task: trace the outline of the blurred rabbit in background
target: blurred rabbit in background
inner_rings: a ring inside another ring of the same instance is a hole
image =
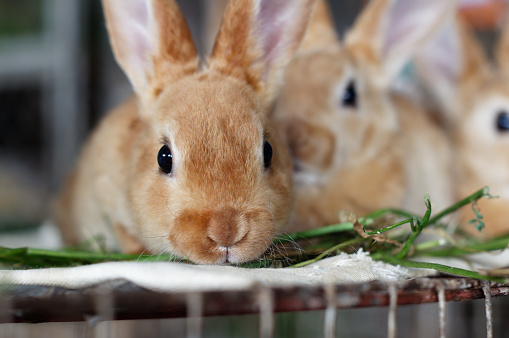
[[[285,85],[275,106],[272,117],[289,147],[294,161],[294,171],[296,207],[290,229],[292,231],[337,223],[339,210],[350,210],[359,215],[384,207],[398,207],[421,213],[424,208],[423,195],[429,193],[436,211],[452,202],[452,189],[450,181],[450,150],[443,131],[420,109],[409,100],[391,92],[391,85],[406,64],[438,30],[454,7],[454,1],[373,0],[364,9],[342,44],[337,37],[326,1],[320,0],[300,51],[287,70],[284,81]]]
[[[509,144],[509,21],[503,28],[495,52],[495,62],[489,61],[480,43],[467,23],[458,16],[452,15],[437,36],[416,59],[416,69],[427,90],[434,100],[445,121],[445,126],[453,148],[455,198],[460,199],[486,185],[491,188],[491,193],[501,198],[488,200],[484,199],[478,202],[486,227],[480,234],[484,236],[493,236],[509,232],[509,224],[506,219],[509,214],[509,158],[507,151]],[[476,217],[471,208],[464,208],[462,217],[465,222]],[[471,224],[464,230],[479,234]]]

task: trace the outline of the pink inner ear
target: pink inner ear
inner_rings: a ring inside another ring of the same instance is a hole
[[[287,1],[279,0],[261,0],[259,14],[257,19],[258,23],[256,34],[261,40],[264,54],[263,57],[266,65],[269,66],[276,61],[280,55],[285,53],[290,46],[295,43],[295,34],[288,34],[288,31],[292,30],[299,18],[299,8],[303,6],[295,5],[294,0]]]
[[[145,70],[149,61],[148,59],[149,55],[148,55],[151,48],[149,40],[148,31],[143,26],[139,25],[133,25],[128,38],[132,39],[131,44],[131,51],[132,55],[131,62],[133,66],[139,71]]]
[[[450,7],[447,0],[394,0],[387,17],[385,24],[385,35],[383,38],[383,55],[385,56],[396,50],[407,48],[415,48],[417,44],[421,42],[433,29],[434,25],[440,24],[439,19]]]
[[[143,76],[146,70],[148,63],[148,54],[151,49],[151,41],[157,37],[150,37],[149,7],[148,0],[115,0],[120,4],[113,8],[113,14],[116,22],[114,24],[116,32],[116,37],[122,46],[119,46],[127,62],[126,66],[136,74]],[[130,78],[134,74],[129,74]]]
[[[424,50],[421,58],[425,63],[429,65],[428,71],[432,71],[438,76],[444,79],[451,84],[455,83],[460,75],[463,62],[462,57],[461,44],[454,20],[450,20],[443,28],[436,37]]]

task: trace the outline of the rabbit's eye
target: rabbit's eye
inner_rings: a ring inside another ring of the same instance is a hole
[[[351,81],[343,93],[342,102],[342,106],[347,107],[355,108],[357,105],[357,95],[355,87],[355,82]]]
[[[498,131],[503,132],[508,132],[509,130],[509,113],[502,111],[501,113],[500,111],[497,117],[497,127]]]
[[[268,169],[270,167],[273,155],[273,151],[272,147],[269,142],[265,140],[264,143],[263,151],[264,159],[264,165],[265,169]]]
[[[157,159],[160,167],[163,172],[167,174],[171,173],[172,169],[172,155],[170,150],[168,146],[164,145],[159,151]]]

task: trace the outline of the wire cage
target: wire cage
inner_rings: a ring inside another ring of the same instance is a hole
[[[210,335],[203,331],[207,325],[205,317],[238,316],[251,317],[249,330],[237,330],[236,334],[244,336],[253,335],[253,330],[263,337],[285,336],[289,332],[276,327],[276,323],[282,319],[276,313],[286,313],[323,310],[321,319],[311,316],[307,323],[314,328],[313,332],[328,337],[345,336],[339,320],[342,315],[337,312],[343,309],[378,307],[386,307],[384,329],[371,326],[372,336],[385,336],[389,337],[406,336],[407,328],[401,327],[402,320],[397,320],[398,316],[406,317],[403,313],[405,306],[414,304],[439,303],[432,311],[433,315],[426,317],[428,328],[423,337],[466,337],[465,332],[449,323],[447,302],[484,299],[485,326],[476,328],[477,332],[485,332],[487,337],[503,337],[506,327],[497,323],[495,336],[492,303],[492,298],[508,295],[509,289],[507,285],[464,278],[425,278],[388,283],[376,281],[360,284],[325,285],[285,287],[269,287],[261,285],[250,290],[223,292],[203,292],[171,293],[151,291],[126,280],[117,280],[81,289],[70,289],[59,287],[20,285],[4,290],[1,298],[2,304],[0,315],[4,337],[8,331],[5,323],[83,322],[85,324],[75,324],[73,330],[91,336],[117,337],[120,330],[114,327],[114,321],[172,318],[183,318],[184,322],[174,323],[175,335],[180,330],[179,335],[190,337],[206,337]],[[377,321],[377,316],[364,311],[363,321]],[[350,336],[361,336],[362,329],[349,328]],[[157,334],[173,336],[171,331],[160,328]],[[15,333],[15,326],[11,326],[11,332]],[[253,318],[249,314],[258,315]],[[435,333],[433,327],[438,328]],[[381,313],[378,317],[384,318]]]

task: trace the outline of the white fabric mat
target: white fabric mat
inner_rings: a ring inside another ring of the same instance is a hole
[[[203,266],[166,262],[119,262],[105,263],[69,268],[56,268],[29,270],[0,270],[0,283],[7,283],[17,285],[27,285],[58,286],[68,288],[82,288],[97,285],[104,282],[123,279],[128,280],[142,287],[156,291],[179,292],[206,291],[245,290],[258,285],[275,286],[301,286],[348,283],[362,283],[376,280],[388,282],[428,275],[429,271],[407,269],[372,260],[368,253],[361,251],[355,254],[341,254],[337,256],[328,258],[302,268],[258,269],[248,269],[231,266]]]

